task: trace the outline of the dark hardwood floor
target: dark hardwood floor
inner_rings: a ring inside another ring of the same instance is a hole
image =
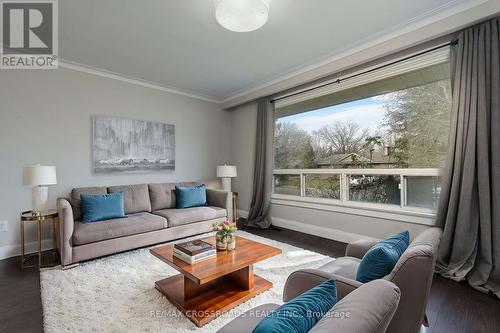
[[[435,275],[428,303],[427,312],[430,326],[427,332],[432,333],[487,333],[500,332],[500,301],[494,296],[484,294],[474,290],[464,282],[457,283]],[[0,332],[43,332],[42,306],[40,296],[39,276],[38,269],[33,268],[21,270],[18,257],[0,260]],[[343,256],[347,244],[289,230],[273,228],[267,231],[246,227],[245,231],[320,253],[334,257]]]
[[[7,332],[11,333],[18,332],[43,332],[42,306],[41,301],[40,294],[39,273],[38,268],[27,268],[22,270],[20,266],[20,257],[14,257],[0,261],[0,332]]]

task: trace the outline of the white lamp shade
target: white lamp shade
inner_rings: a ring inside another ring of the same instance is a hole
[[[217,166],[217,177],[223,178],[227,178],[236,177],[237,175],[237,170],[236,166],[228,165],[225,165],[221,166]]]
[[[23,167],[23,184],[26,185],[34,186],[49,185],[53,185],[57,184],[56,173],[56,166],[46,166],[36,165],[34,166]]]
[[[215,0],[215,5],[216,9],[215,13],[216,19],[221,26],[231,31],[240,32],[247,32],[255,30],[263,26],[268,21],[269,5],[270,0]]]

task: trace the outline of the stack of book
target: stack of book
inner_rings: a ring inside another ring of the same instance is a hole
[[[195,240],[182,243],[174,244],[173,256],[190,264],[193,264],[203,260],[210,259],[216,257],[216,248],[213,244],[200,240]]]

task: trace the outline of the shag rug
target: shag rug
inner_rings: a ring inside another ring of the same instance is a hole
[[[154,286],[155,281],[177,274],[176,270],[152,256],[147,248],[122,253],[83,263],[76,267],[68,270],[58,268],[41,271],[40,276],[44,324],[44,329],[46,333],[60,332],[214,332],[245,311],[265,303],[281,303],[284,284],[288,276],[296,270],[306,268],[316,268],[332,260],[330,257],[244,232],[238,230],[237,235],[283,249],[283,254],[258,263],[254,265],[254,272],[274,283],[273,288],[251,299],[199,329],[172,305]]]

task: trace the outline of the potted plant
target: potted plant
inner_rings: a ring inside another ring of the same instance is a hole
[[[216,244],[217,250],[222,251],[228,250],[231,251],[235,249],[236,243],[235,235],[234,234],[237,229],[235,222],[228,221],[228,220],[217,222],[212,223],[212,230],[216,232]]]

